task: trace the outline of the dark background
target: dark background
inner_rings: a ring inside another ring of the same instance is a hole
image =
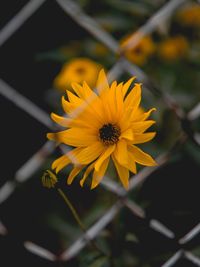
[[[159,266],[171,255],[180,248],[177,241],[198,223],[200,218],[199,206],[200,196],[199,192],[200,166],[198,160],[189,152],[188,146],[199,153],[199,149],[189,142],[180,151],[168,164],[150,176],[140,189],[129,195],[143,207],[148,217],[144,220],[139,219],[125,209],[120,214],[117,219],[108,226],[107,231],[112,234],[104,240],[114,257],[125,257],[123,251],[136,256],[141,265],[146,262],[150,264],[145,266]],[[75,237],[70,237],[69,240],[75,240],[80,231],[63,202],[54,191],[48,191],[41,186],[40,178],[44,169],[50,166],[49,158],[43,168],[39,171],[25,184],[19,184],[14,194],[0,206],[1,219],[9,232],[5,235],[0,237],[0,261],[2,267],[21,266],[37,267],[54,266],[87,266],[84,256],[91,251],[87,247],[81,254],[70,262],[65,264],[51,263],[28,252],[23,245],[23,241],[30,240],[44,247],[58,255],[70,242],[59,229],[59,223],[54,219],[61,217],[63,221],[75,227]],[[53,79],[62,66],[59,62],[47,60],[42,61],[38,59],[38,55],[44,52],[55,49],[73,39],[82,41],[88,34],[67,16],[54,1],[47,1],[44,5],[27,20],[23,26],[0,47],[0,68],[1,78],[11,86],[47,112],[51,112],[52,108],[45,99],[46,93],[52,86]],[[22,164],[46,142],[46,136],[47,128],[28,115],[2,96],[0,96],[1,132],[1,186],[8,180],[13,180],[15,173]],[[111,205],[116,198],[110,196],[101,189],[92,192],[87,188],[83,190],[76,183],[70,187],[65,189],[72,201],[79,211],[82,217],[87,216],[91,209],[96,210],[100,202],[105,201],[104,208]],[[14,1],[9,0],[0,2],[0,25],[1,29],[22,7],[27,1]],[[176,234],[175,240],[170,240],[166,238],[149,228],[148,223],[151,218],[158,219]],[[186,249],[191,250],[198,248],[200,239],[199,235],[188,243]],[[138,242],[125,242],[125,230],[135,235]],[[182,260],[174,266],[184,267],[193,265],[186,261]],[[124,266],[123,263],[119,264],[115,266]],[[117,228],[121,226],[122,232]]]

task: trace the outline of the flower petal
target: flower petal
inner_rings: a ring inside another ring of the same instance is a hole
[[[77,166],[73,168],[69,175],[67,179],[67,184],[70,185],[73,181],[74,179],[80,172],[85,166]]]
[[[69,102],[78,106],[79,106],[84,103],[83,99],[82,99],[74,94],[70,91],[66,91],[68,99],[69,99]]]
[[[132,109],[134,110],[138,108],[139,105],[141,100],[141,84],[135,83],[135,85],[133,89],[131,91],[127,96],[125,99],[124,103],[127,108]]]
[[[80,181],[80,185],[83,187],[85,181],[88,176],[93,169],[94,167],[95,162],[94,162],[88,166],[81,180]]]
[[[54,113],[51,113],[51,117],[53,121],[54,121],[58,124],[64,127],[69,127],[69,121],[72,121],[68,118],[66,118],[58,115]]]
[[[123,102],[123,93],[122,91],[123,87],[123,83],[120,83],[116,88],[115,93],[116,103],[116,107],[118,119],[120,118],[123,112],[124,105]]]
[[[101,165],[99,171],[97,171],[94,169],[93,177],[91,187],[91,189],[94,189],[101,181],[104,176],[105,173],[107,169],[110,158],[111,157],[109,157],[105,159]]]
[[[136,77],[133,77],[131,78],[124,84],[122,89],[123,93],[123,97],[125,97],[128,90],[131,84]]]
[[[124,139],[128,140],[133,141],[134,137],[133,132],[131,129],[128,129],[126,130],[121,134],[120,139],[124,138]]]
[[[83,87],[79,84],[75,82],[74,81],[71,85],[74,91],[80,98],[84,98],[84,92]]]
[[[102,142],[96,142],[91,145],[85,148],[80,148],[77,150],[75,150],[75,149],[67,153],[67,156],[71,157],[73,159],[73,163],[76,164],[88,164],[93,161],[103,152],[105,148],[104,147],[101,143]]]
[[[97,98],[97,96],[93,90],[91,90],[91,89],[85,81],[83,81],[83,86],[84,94],[84,98],[87,99],[91,97]]]
[[[56,169],[56,173],[57,173],[63,168],[68,165],[71,161],[70,160],[66,155],[63,155],[57,159],[53,162],[51,167],[53,170]]]
[[[138,144],[147,142],[151,140],[155,137],[156,133],[154,132],[147,132],[149,133],[138,134],[134,134],[134,139],[132,143],[133,144]]]
[[[61,102],[62,100],[62,105],[63,109],[65,112],[65,113],[69,114],[68,113],[72,112],[73,109],[77,107],[76,106],[66,100],[64,96],[62,96]]]
[[[145,131],[154,124],[155,124],[155,121],[151,120],[146,121],[136,122],[135,122],[131,124],[131,128],[132,128],[134,133],[143,133]]]
[[[128,190],[129,186],[129,170],[126,168],[120,165],[117,161],[113,155],[112,157],[113,161],[115,166],[120,179],[125,189]]]
[[[129,159],[126,165],[127,166],[123,166],[125,167],[131,171],[132,173],[136,174],[137,172],[135,160],[132,154],[129,152],[128,155],[128,159]]]
[[[96,85],[97,90],[99,94],[100,95],[103,91],[108,89],[109,87],[108,81],[104,70],[102,69],[99,73],[99,74]]]
[[[148,154],[144,152],[140,149],[137,147],[133,145],[128,147],[129,150],[132,154],[136,162],[137,162],[142,165],[147,166],[156,166],[157,164],[153,158]]]
[[[71,146],[78,147],[84,147],[92,145],[94,142],[98,141],[98,137],[96,135],[92,135],[88,129],[88,131],[80,128],[71,128],[64,131],[56,133],[54,133],[52,137],[56,140],[60,142]],[[51,138],[51,135],[48,135],[48,137],[50,136]]]
[[[128,156],[127,143],[126,141],[122,139],[121,141],[120,139],[116,145],[116,148],[114,152],[115,159],[117,160],[119,164],[124,165],[126,165],[128,161]]]
[[[140,114],[139,118],[137,119],[141,120],[145,120],[150,116],[153,111],[156,111],[156,108],[153,108],[148,111]]]
[[[102,153],[102,154],[98,159],[96,162],[94,167],[97,172],[100,171],[100,168],[105,159],[109,157],[113,152],[114,151],[116,146],[115,145],[111,145],[110,147],[109,145],[107,149],[104,148],[104,153]]]

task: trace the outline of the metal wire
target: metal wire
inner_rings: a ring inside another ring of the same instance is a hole
[[[85,13],[76,2],[68,0],[55,0],[61,8],[81,26],[85,29],[98,40],[108,47],[113,53],[121,55],[119,59],[109,72],[109,79],[112,80],[120,76],[123,72],[127,72],[131,75],[136,75],[153,94],[161,99],[177,116],[179,120],[186,118],[190,121],[197,119],[200,115],[200,104],[198,104],[186,115],[174,99],[159,89],[143,70],[128,61],[124,56],[125,50],[138,44],[143,37],[153,32],[159,25],[163,21],[170,17],[179,6],[183,4],[187,0],[172,0],[168,2],[159,10],[141,27],[132,36],[126,46],[122,51],[117,41],[108,33],[92,18]],[[87,239],[84,234],[68,247],[61,255],[58,260],[66,261],[77,255],[87,244],[89,239],[95,239],[101,232],[114,218],[120,211],[124,207],[128,208],[135,216],[145,219],[145,212],[138,204],[129,199],[126,191],[107,177],[103,181],[101,185],[107,190],[115,194],[118,198],[117,202],[105,212],[105,214],[93,225],[86,231]],[[16,173],[13,181],[7,181],[0,190],[0,203],[4,202],[16,189],[19,182],[22,184],[32,176],[44,162],[47,157],[54,151],[55,145],[48,141],[39,151],[24,163]],[[0,79],[0,94],[4,96],[8,100],[14,102],[16,106],[50,129],[53,129],[53,125],[47,114],[35,104],[11,87],[4,81]],[[45,0],[30,0],[8,23],[0,32],[0,46],[4,44],[34,13],[37,9],[41,7]],[[156,170],[164,165],[169,159],[172,153],[180,148],[183,143],[192,138],[196,142],[200,144],[200,134],[194,132],[191,138],[183,128],[183,132],[177,140],[175,140],[174,145],[171,150],[157,158],[159,165],[154,168],[144,168],[130,180],[130,191],[133,190],[146,179]],[[185,257],[194,264],[200,267],[200,259],[188,251],[180,250],[162,265],[162,267],[169,267],[174,265],[180,258]],[[52,261],[56,261],[57,257],[46,249],[35,244],[30,241],[26,241],[24,245],[27,250],[38,256]],[[152,218],[149,222],[150,227],[171,239],[175,237],[174,233],[164,225],[158,221]],[[199,223],[178,241],[181,244],[186,244],[199,233],[200,229]],[[1,223],[0,226],[1,234],[7,234],[6,226]]]

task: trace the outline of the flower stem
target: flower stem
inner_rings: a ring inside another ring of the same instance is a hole
[[[59,188],[57,190],[67,205],[68,207],[71,211],[76,221],[84,233],[85,231],[86,233],[86,229],[81,220],[78,214],[70,201],[64,192]]]
[[[99,252],[105,256],[108,257],[108,255],[102,250],[98,247],[96,243],[87,236],[87,232],[86,228],[82,222],[76,210],[66,195],[62,190],[63,189],[57,188],[57,190],[60,195],[63,199],[66,204],[72,213],[74,217],[74,218],[80,227],[83,232],[84,232],[85,236],[85,237],[87,240],[92,246],[94,248]]]

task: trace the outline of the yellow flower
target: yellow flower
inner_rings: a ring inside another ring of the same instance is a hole
[[[128,49],[125,53],[125,55],[129,60],[135,64],[140,66],[145,64],[150,56],[154,53],[155,49],[155,45],[151,37],[149,36],[145,36],[147,37],[143,37],[137,45],[132,48]],[[121,45],[122,48],[126,46],[129,41],[130,36],[129,38],[129,36],[122,40]]]
[[[89,59],[85,58],[76,58],[65,64],[64,65],[57,77],[55,78],[54,82],[54,86],[58,89],[62,91],[68,90],[72,90],[71,85],[72,82],[82,83],[83,81],[87,82],[89,86],[94,87],[98,74],[101,68],[101,65]]]
[[[167,61],[173,61],[182,58],[186,56],[189,48],[189,45],[186,39],[182,36],[177,36],[175,37],[169,38],[162,42],[159,47],[158,49],[158,53],[161,58]]]
[[[194,27],[199,27],[200,25],[200,5],[196,4],[192,4],[192,5],[187,6],[183,8],[178,12],[177,17],[179,21],[182,25]]]
[[[100,70],[96,85],[97,93],[91,90],[85,81],[82,86],[74,82],[72,86],[76,94],[67,90],[67,101],[63,96],[62,105],[64,110],[68,117],[60,116],[53,113],[50,115],[54,121],[67,129],[56,133],[50,133],[46,136],[51,140],[75,147],[73,149],[54,161],[52,167],[57,173],[69,164],[74,164],[73,168],[68,177],[67,183],[71,184],[75,177],[80,171],[85,170],[80,183],[82,187],[88,175],[93,171],[93,175],[91,187],[93,189],[100,183],[107,169],[110,159],[113,161],[120,179],[124,187],[128,190],[129,182],[129,171],[136,174],[136,163],[147,166],[153,166],[156,164],[152,157],[144,152],[135,145],[147,142],[155,136],[155,132],[144,132],[156,122],[153,120],[147,120],[151,113],[155,108],[151,109],[145,113],[140,107],[141,95],[141,84],[136,83],[129,94],[128,90],[134,78],[129,79],[126,83],[119,84],[115,81],[109,86],[104,70]]]

